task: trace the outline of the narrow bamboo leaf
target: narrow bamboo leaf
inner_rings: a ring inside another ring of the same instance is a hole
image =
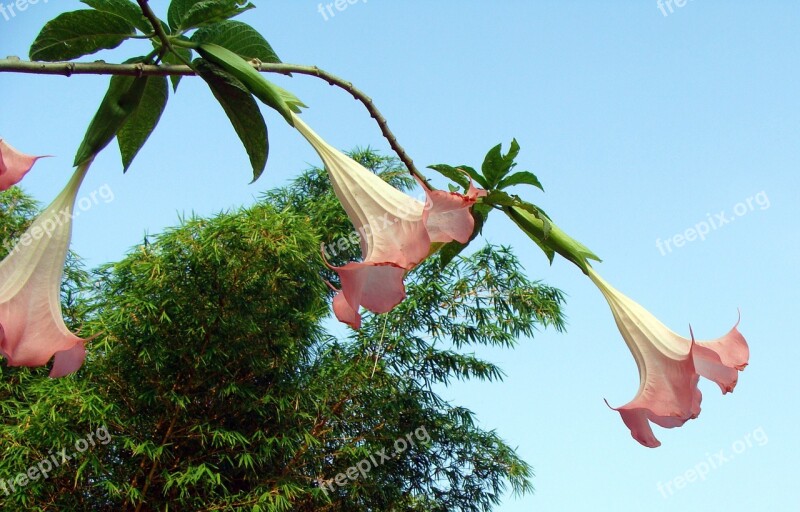
[[[183,31],[192,28],[229,19],[255,7],[252,3],[238,0],[172,0],[168,12],[168,24],[176,31]]]
[[[281,62],[271,46],[258,31],[245,23],[228,20],[206,26],[197,30],[191,39],[198,43],[212,43],[225,48],[248,60],[257,59],[264,63],[277,63]]]
[[[498,189],[503,189],[513,185],[526,184],[534,186],[544,191],[543,187],[538,179],[534,174],[527,171],[521,171],[506,177],[499,182],[497,186]]]
[[[132,113],[118,132],[117,137],[122,159],[124,171],[127,171],[136,155],[143,146],[156,127],[167,104],[169,87],[167,77],[151,76],[147,80],[141,101],[138,106]]]
[[[239,81],[236,77],[210,62],[201,59],[194,61],[194,66],[198,73],[206,82],[228,117],[232,125],[247,151],[253,169],[254,181],[258,179],[265,169],[269,150],[267,127],[256,101],[246,86]]]
[[[142,99],[147,81],[147,77],[114,76],[111,79],[109,88],[97,112],[92,120],[75,158],[74,166],[81,165],[91,158],[108,145],[131,114],[135,111]]]
[[[114,14],[126,20],[142,32],[146,34],[153,32],[153,28],[149,21],[143,15],[141,9],[136,3],[130,0],[81,0],[81,2],[97,10]]]
[[[64,13],[47,23],[37,37],[31,47],[29,53],[31,60],[46,61],[55,61],[70,60],[102,50],[115,48],[130,36],[135,34],[135,28],[129,21],[115,14],[88,9]]]

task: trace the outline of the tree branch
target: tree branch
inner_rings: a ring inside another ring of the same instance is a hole
[[[37,62],[23,61],[16,57],[10,57],[6,59],[0,59],[0,73],[7,72],[46,75],[57,75],[69,77],[75,75],[106,75],[147,76],[191,76],[196,74],[189,66],[181,65],[112,64],[101,61],[89,63],[61,62]],[[369,96],[355,87],[352,83],[314,66],[305,66],[290,64],[269,64],[252,61],[253,67],[262,72],[290,75],[293,73],[315,77],[325,81],[330,85],[344,90],[365,106],[370,115],[376,122],[393,150],[412,175],[418,178],[430,187],[425,176],[421,174],[410,157],[389,128],[388,123]]]

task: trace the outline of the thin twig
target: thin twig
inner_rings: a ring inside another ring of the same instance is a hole
[[[0,73],[7,72],[46,75],[56,75],[69,77],[75,75],[114,75],[137,76],[191,76],[196,74],[189,66],[180,65],[113,64],[100,61],[89,63],[59,62],[37,62],[23,61],[16,57],[9,57],[5,59],[0,59]],[[375,105],[372,99],[349,82],[315,66],[305,66],[290,64],[271,64],[252,61],[253,67],[262,72],[289,75],[294,73],[316,77],[333,86],[343,89],[364,105],[381,130],[393,150],[412,175],[428,184],[427,178],[419,171],[411,158],[397,140],[384,117]]]
[[[152,26],[156,35],[161,42],[162,46],[159,56],[163,57],[168,51],[172,52],[172,46],[170,40],[163,27],[159,19],[152,10],[149,5],[148,0],[137,0],[141,10]]]
[[[380,360],[383,349],[383,343],[385,335],[388,322],[389,315],[386,314],[382,332],[378,347],[378,351],[375,355],[375,360],[374,365],[370,379],[373,378],[377,368],[378,362]]]
[[[332,86],[336,86],[350,93],[356,100],[361,102],[366,108],[372,117],[378,124],[391,147],[412,174],[428,185],[427,179],[416,168],[411,158],[397,141],[394,135],[389,128],[386,120],[374,104],[371,98],[357,88],[350,82],[346,81],[315,66],[292,66],[291,72],[307,75],[314,76],[327,82]],[[261,71],[269,71],[264,63],[257,67]]]

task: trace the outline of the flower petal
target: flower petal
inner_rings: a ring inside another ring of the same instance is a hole
[[[339,291],[334,297],[333,302],[333,310],[336,317],[339,321],[348,325],[356,330],[360,329],[362,320],[361,315],[357,309],[352,308],[346,299],[343,292]]]
[[[0,139],[0,191],[6,190],[21,181],[25,175],[32,167],[37,160],[43,157],[23,154],[8,144],[2,139]]]
[[[73,348],[55,353],[54,358],[54,362],[49,375],[52,378],[59,378],[71,374],[81,368],[86,356],[85,343],[83,341],[76,343]]]
[[[427,257],[430,247],[430,239],[425,228],[423,215],[425,205],[392,186],[354,160],[328,144],[297,116],[294,117],[295,126],[314,148],[322,159],[329,174],[335,192],[354,226],[361,236],[361,247],[363,260],[377,263],[388,262],[409,269]]]
[[[716,381],[724,390],[735,384],[737,367],[743,368],[747,361],[748,351],[744,338],[734,329],[725,337],[709,342],[696,342],[679,336],[666,327],[644,308],[609,285],[589,267],[589,276],[601,291],[609,304],[618,327],[636,361],[640,376],[640,386],[636,396],[631,402],[617,409],[636,440],[647,447],[656,447],[660,444],[653,434],[649,421],[666,428],[677,427],[699,415],[702,396],[697,386],[700,375]]]
[[[614,409],[619,412],[624,422],[630,428],[632,437],[645,446],[653,448],[661,445],[655,437],[649,422],[653,422],[664,428],[671,428],[683,425],[686,421],[696,418],[700,412],[701,393],[697,387],[699,376],[695,371],[692,359],[687,356],[684,360],[672,360],[668,358],[661,358],[656,362],[651,360],[646,372],[646,379],[643,386],[632,401],[625,405]]]
[[[745,339],[739,331],[738,330],[738,323],[723,337],[710,341],[697,341],[693,352],[695,365],[698,373],[702,376],[717,383],[724,394],[733,391],[738,381],[738,373],[747,366],[749,359],[749,348]]]
[[[403,280],[406,270],[401,267],[388,263],[352,262],[340,267],[334,268],[340,277],[343,295],[352,310],[356,311],[362,306],[375,313],[385,313],[389,311],[405,299],[406,295]]]
[[[426,211],[425,223],[432,243],[448,243],[455,240],[463,244],[469,242],[475,227],[475,222],[470,210],[480,195],[486,195],[486,191],[474,187],[470,177],[470,189],[466,195],[455,192],[436,190],[430,190],[423,181],[415,177],[420,185],[424,190],[427,198],[425,207]]]
[[[52,204],[37,217],[9,255],[0,264],[0,323],[3,328],[3,336],[0,342],[0,350],[10,366],[43,366],[57,353],[71,350],[69,354],[59,357],[60,363],[54,370],[55,375],[72,370],[79,355],[78,345],[83,346],[84,341],[70,332],[66,326],[61,314],[60,291],[63,269],[71,236],[71,216],[78,189],[89,166],[84,166],[76,171],[69,183]]]
[[[426,191],[428,198],[428,205],[426,224],[431,241],[435,243],[448,243],[455,240],[463,244],[468,242],[473,232],[475,225],[474,219],[469,209],[476,202],[460,194],[442,191]]]

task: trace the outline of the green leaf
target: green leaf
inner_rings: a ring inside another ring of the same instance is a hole
[[[503,179],[498,183],[497,188],[502,189],[515,185],[524,184],[528,184],[536,187],[543,191],[544,191],[543,187],[538,179],[534,174],[527,171],[522,171],[511,175]]]
[[[466,190],[469,186],[469,180],[465,173],[454,167],[443,164],[434,165],[428,166],[428,168],[437,171],[454,182],[460,185]]]
[[[153,28],[149,21],[142,13],[141,9],[136,3],[129,0],[81,0],[81,2],[99,11],[107,12],[118,16],[126,20],[143,33],[147,34],[153,32]]]
[[[474,182],[484,189],[488,189],[488,183],[484,177],[473,168],[465,165],[461,165],[456,168],[467,172]]]
[[[485,203],[500,206],[522,206],[524,202],[517,195],[512,196],[506,192],[497,190],[492,190],[481,200]],[[536,206],[530,205],[534,208]]]
[[[182,65],[186,62],[191,62],[192,58],[192,51],[189,49],[176,46],[172,46],[173,51],[168,53],[163,56],[162,61],[164,64],[173,65]],[[176,91],[180,82],[183,77],[180,75],[171,75],[170,80],[173,86],[173,90]]]
[[[568,235],[557,226],[549,221],[535,215],[517,206],[506,206],[502,209],[546,254],[551,263],[556,252],[575,264],[585,272],[588,272],[589,260],[601,261],[599,257],[582,244]],[[549,230],[544,229],[549,222]]]
[[[490,190],[486,196],[482,199],[483,203],[496,206],[511,207],[526,211],[542,222],[542,230],[544,239],[548,237],[551,229],[551,222],[549,216],[542,210],[536,206],[523,200],[516,195],[512,196],[505,192],[498,190]]]
[[[80,10],[61,14],[46,24],[35,40],[30,49],[29,55],[31,60],[45,61],[55,61],[70,60],[102,50],[115,48],[135,32],[134,26],[128,21],[114,14],[93,10]]]
[[[264,103],[279,112],[289,124],[293,126],[292,112],[299,113],[303,103],[291,93],[279,87],[266,79],[247,61],[235,53],[221,46],[210,43],[201,43],[196,50],[203,58],[221,67],[236,78],[254,95]]]
[[[86,133],[77,153],[74,164],[76,166],[80,165],[92,158],[110,143],[131,114],[136,110],[142,99],[147,82],[147,77],[112,76],[108,90]]]
[[[258,31],[245,23],[234,21],[223,21],[199,29],[190,39],[195,43],[212,43],[225,48],[248,60],[257,59],[264,63],[277,63],[281,62],[271,46]]]
[[[143,146],[157,125],[166,106],[168,99],[169,84],[166,77],[152,76],[146,78],[147,81],[141,101],[138,106],[132,113],[118,132],[117,137],[122,159],[124,171],[127,171],[136,155]]]
[[[168,24],[177,32],[196,27],[225,20],[235,16],[255,7],[252,3],[240,0],[172,0],[168,12]]]
[[[194,66],[198,73],[206,82],[214,95],[224,110],[246,150],[253,168],[254,181],[258,179],[265,169],[269,150],[267,127],[257,103],[246,86],[239,81],[236,77],[210,62],[198,59],[194,62]]]
[[[498,144],[487,153],[482,167],[482,171],[488,183],[488,188],[495,188],[498,184],[509,172],[516,165],[514,161],[518,155],[520,147],[516,140],[517,139],[513,139],[509,151],[506,155],[502,155],[502,144]]]

